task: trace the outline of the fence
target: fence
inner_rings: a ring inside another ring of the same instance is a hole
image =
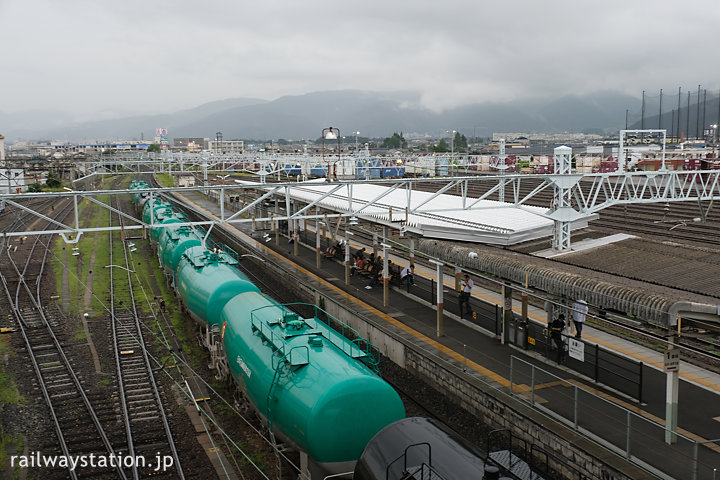
[[[642,403],[643,399],[643,371],[646,366],[641,362],[625,356],[620,355],[597,344],[590,343],[580,339],[565,337],[565,343],[574,342],[573,349],[581,358],[576,358],[570,355],[566,355],[565,366],[599,383],[606,385],[631,397]],[[525,347],[552,359],[556,354],[556,350],[544,326],[531,322],[526,326],[528,339],[532,339]],[[515,320],[520,322],[520,318]]]
[[[651,471],[659,472],[672,478],[698,480],[716,480],[717,472],[720,467],[720,442],[716,440],[699,443],[678,432],[667,432],[664,426],[618,405],[530,363],[513,355],[511,359],[510,388],[511,394],[524,400],[535,408],[541,410],[565,423],[572,428]],[[673,444],[666,443],[666,434],[673,439]]]

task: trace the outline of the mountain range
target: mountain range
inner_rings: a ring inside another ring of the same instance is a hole
[[[235,98],[206,103],[195,108],[169,113],[87,121],[79,123],[71,121],[70,113],[58,111],[39,111],[8,114],[0,111],[0,131],[10,143],[21,140],[51,140],[77,142],[153,139],[157,128],[167,128],[170,137],[214,137],[221,131],[224,139],[315,139],[320,137],[322,129],[329,126],[337,127],[350,139],[357,130],[364,137],[388,137],[394,132],[414,133],[437,137],[449,130],[456,130],[467,136],[488,137],[494,132],[557,132],[614,133],[625,125],[626,109],[637,113],[640,103],[638,98],[612,91],[598,92],[585,95],[568,95],[563,97],[474,104],[438,111],[422,107],[420,94],[412,91],[380,92],[353,90],[308,93],[303,95],[284,96],[272,101],[249,98]]]

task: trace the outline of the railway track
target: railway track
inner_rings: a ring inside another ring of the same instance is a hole
[[[0,279],[19,331],[21,335],[40,389],[50,414],[57,439],[56,452],[44,451],[45,459],[49,455],[60,455],[68,465],[65,470],[57,469],[45,470],[45,478],[70,478],[74,480],[85,478],[127,478],[117,462],[120,452],[113,447],[114,438],[102,425],[115,424],[115,414],[111,404],[100,402],[87,391],[92,389],[84,384],[82,376],[75,367],[71,357],[67,354],[62,333],[58,331],[60,326],[58,312],[44,308],[40,293],[44,269],[48,255],[50,243],[42,244],[43,236],[37,235],[30,241],[24,241],[14,247],[11,255],[8,248],[2,248],[3,259],[0,263]],[[76,469],[69,463],[70,459],[78,460],[78,464],[87,468]],[[95,463],[101,458],[106,461]]]
[[[110,304],[114,357],[119,390],[119,398],[129,455],[147,459],[161,459],[155,455],[162,455],[164,463],[171,463],[167,469],[157,470],[161,466],[154,463],[143,466],[134,463],[127,476],[134,479],[151,475],[155,478],[185,479],[184,474],[157,383],[149,359],[134,295],[131,256],[127,243],[122,240],[118,243],[110,234]],[[123,225],[122,215],[118,215],[120,225]],[[127,305],[120,298],[130,299]],[[120,250],[120,255],[116,255],[116,250]]]

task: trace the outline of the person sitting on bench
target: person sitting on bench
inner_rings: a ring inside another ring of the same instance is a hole
[[[327,258],[333,258],[340,251],[342,251],[342,246],[341,242],[338,242],[335,246],[329,247],[327,248],[325,254],[323,255]]]

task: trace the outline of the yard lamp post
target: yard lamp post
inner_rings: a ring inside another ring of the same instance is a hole
[[[325,162],[325,140],[337,140],[338,162],[340,159],[340,129],[333,127],[327,127],[322,130],[322,161]],[[331,180],[331,173],[330,162],[328,159],[327,164],[328,168],[327,177],[327,181],[330,182]],[[336,161],[333,165],[333,176],[337,177],[336,176],[335,167],[336,169]]]
[[[454,138],[456,133],[455,129],[451,131],[446,131],[451,134],[451,155],[449,169],[450,167],[450,176],[454,176],[454,171],[453,173],[454,165]]]

